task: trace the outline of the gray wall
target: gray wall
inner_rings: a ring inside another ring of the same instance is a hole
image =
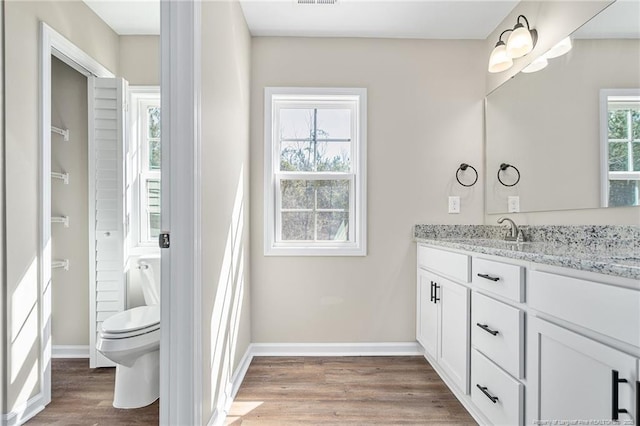
[[[155,35],[124,35],[119,37],[119,69],[118,76],[123,78],[128,81],[130,85],[160,85],[160,45],[159,36]]]
[[[202,357],[203,391],[202,418],[206,422],[217,408],[222,409],[225,402],[224,395],[232,374],[250,344],[249,267],[249,129],[250,61],[251,39],[239,3],[235,1],[202,2],[202,74],[201,97],[202,113],[201,130],[202,198],[201,202],[202,232]]]
[[[415,340],[415,245],[412,240],[412,226],[417,223],[483,223],[483,180],[471,188],[463,188],[454,180],[459,163],[466,162],[481,170],[485,55],[483,51],[484,41],[393,40],[389,39],[275,38],[253,38],[252,51],[251,134],[251,219],[252,342],[409,342]],[[364,87],[368,89],[368,207],[368,255],[364,257],[264,257],[263,249],[264,88],[269,86]],[[447,214],[448,195],[461,195],[462,213],[457,215]]]
[[[7,373],[4,412],[9,412],[39,392],[41,386],[39,373],[41,353],[37,315],[41,308],[38,278],[38,202],[39,160],[40,144],[38,135],[39,75],[39,22],[43,20],[113,72],[118,70],[118,36],[92,12],[83,2],[27,1],[11,1],[5,3],[5,79],[11,82],[5,89],[6,115],[6,175],[11,177],[6,186],[6,245],[11,248],[6,252],[6,312],[8,333],[2,358]]]
[[[52,345],[89,345],[89,284],[88,187],[88,121],[87,78],[56,58],[52,58],[52,73],[51,122],[53,126],[70,129],[70,142],[64,142],[62,136],[52,133],[51,156],[51,171],[64,171],[70,174],[69,184],[65,185],[59,180],[52,180],[51,216],[70,216],[69,229],[57,223],[51,225],[52,259],[70,259],[70,270],[56,269],[52,270]]]

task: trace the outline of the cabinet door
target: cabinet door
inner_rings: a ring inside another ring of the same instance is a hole
[[[437,359],[437,353],[438,311],[438,305],[432,299],[432,282],[435,282],[436,276],[424,270],[418,268],[418,278],[419,298],[417,332],[417,339],[424,348],[428,355],[430,355],[434,360]]]
[[[635,388],[638,377],[638,360],[629,355],[545,321],[533,317],[529,326],[528,365],[528,377],[530,381],[527,391],[527,408],[528,424],[538,420],[572,420],[611,421],[617,408],[627,410],[616,415],[622,424],[637,424],[635,401]],[[620,379],[626,379],[626,383],[613,384],[614,371],[618,372]]]
[[[470,331],[469,326],[470,306],[469,289],[442,278],[436,280],[438,286],[437,293],[440,315],[439,331],[440,337],[438,356],[439,363],[465,394],[469,394],[469,355]]]

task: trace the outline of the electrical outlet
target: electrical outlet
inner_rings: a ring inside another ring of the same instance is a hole
[[[460,213],[460,197],[458,196],[449,196],[448,203],[448,212],[451,213]]]
[[[519,196],[508,196],[508,211],[509,213],[513,213],[520,212]]]

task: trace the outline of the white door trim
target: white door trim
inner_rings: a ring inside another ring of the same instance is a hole
[[[161,189],[162,229],[171,233],[171,248],[162,250],[161,307],[161,334],[160,353],[162,369],[160,378],[161,390],[160,425],[187,424],[202,424],[202,388],[200,234],[200,80],[201,33],[199,0],[172,1],[161,0],[161,58],[162,168]]]
[[[113,73],[45,23],[41,21],[40,26],[40,143],[39,212],[39,289],[40,307],[39,326],[41,338],[41,364],[40,378],[42,386],[41,391],[41,403],[43,407],[51,401],[51,296],[50,290],[51,272],[51,248],[49,243],[51,236],[51,54],[86,76],[93,75],[101,77],[114,77]]]

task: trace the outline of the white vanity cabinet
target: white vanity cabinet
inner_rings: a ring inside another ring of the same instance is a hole
[[[640,425],[640,284],[637,280],[469,251],[418,244],[417,339],[424,349],[425,356],[458,398],[480,424],[508,425],[557,424],[619,424]]]
[[[535,316],[529,321],[528,332],[527,369],[529,380],[527,391],[528,422],[555,420],[560,421],[588,421],[605,423],[619,420],[620,424],[640,424],[640,360],[637,355],[640,349],[640,290],[616,285],[625,281],[606,278],[594,274],[586,279],[545,271],[531,270],[530,274],[529,305]],[[591,280],[600,277],[601,281]]]
[[[416,329],[417,340],[423,347],[430,362],[444,371],[448,378],[452,382],[465,394],[469,392],[469,338],[470,292],[469,288],[430,270],[425,269],[424,266],[418,266],[417,318]],[[453,259],[453,263],[438,263],[431,266],[443,275],[463,277],[468,277],[468,256],[444,251],[444,258]],[[418,259],[425,259],[424,247],[418,247]],[[456,265],[453,269],[449,269],[451,265]]]
[[[524,376],[524,333],[525,313],[516,303],[524,300],[524,267],[515,264],[486,259],[475,255],[472,260],[473,291],[472,296],[472,319],[471,398],[473,403],[492,424],[503,425],[518,425],[524,422],[524,384],[520,381]]]
[[[608,424],[616,418],[623,424],[638,424],[638,403],[637,399],[638,385],[638,359],[625,353],[561,327],[537,318],[532,318],[529,328],[530,339],[529,358],[531,377],[527,390],[529,397],[530,423],[541,421],[590,421],[594,424]]]

